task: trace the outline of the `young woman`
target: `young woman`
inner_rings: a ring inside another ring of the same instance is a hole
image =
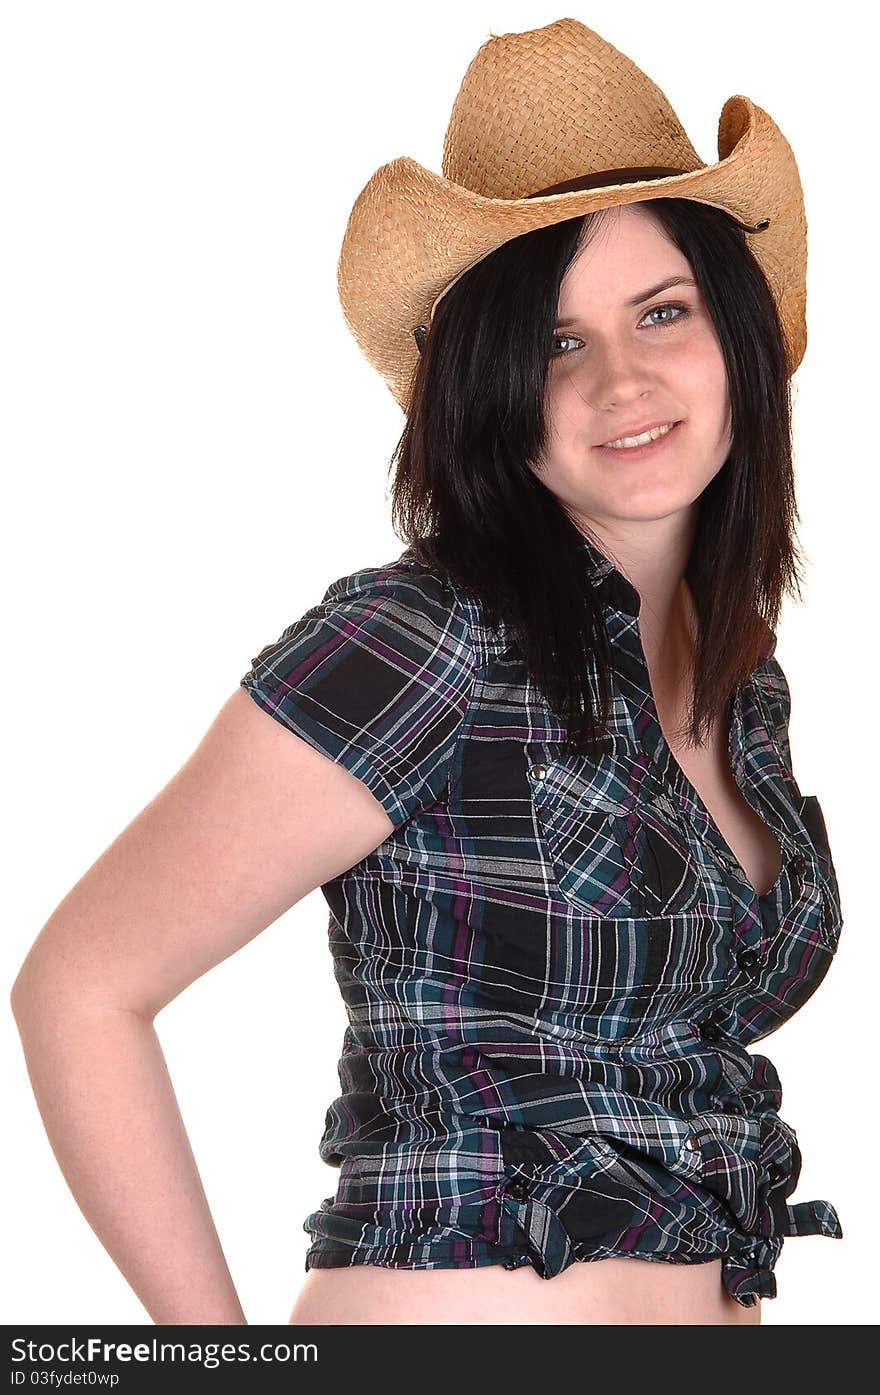
[[[758,1323],[784,1235],[843,1234],[828,1201],[790,1203],[802,1162],[772,1062],[746,1048],[792,1016],[826,975],[842,928],[838,888],[819,799],[798,789],[788,743],[789,689],[773,649],[781,598],[796,576],[789,380],[803,351],[802,238],[786,142],[749,103],[751,128],[728,123],[739,156],[724,206],[724,165],[701,167],[658,88],[596,34],[566,19],[539,31],[491,39],[468,69],[446,138],[443,178],[422,179],[422,201],[394,200],[412,176],[412,161],[383,167],[355,204],[339,268],[343,307],[359,343],[407,410],[394,479],[395,525],[408,546],[396,560],[344,576],[258,655],[188,763],[70,893],[40,935],[16,984],[16,1010],[37,1095],[57,1153],[87,1216],[157,1322],[242,1321],[151,1023],[163,1005],[319,885],[330,907],[329,938],[349,1024],[319,1152],[338,1172],[337,1190],[307,1217],[306,1276],[291,1323]],[[132,1105],[133,1144],[83,1095],[68,1099],[55,1074],[62,1054]],[[561,140],[558,80],[576,63],[583,85]],[[398,331],[413,305],[421,317],[406,351]],[[504,160],[485,112],[503,113]],[[772,232],[761,261],[748,239]],[[604,132],[602,149],[587,148],[586,130]],[[38,1026],[52,1001],[54,1033]]]

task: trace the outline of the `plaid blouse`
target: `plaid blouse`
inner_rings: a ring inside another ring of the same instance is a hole
[[[241,683],[267,713],[367,784],[395,826],[385,842],[321,889],[329,907],[329,946],[348,1021],[338,1068],[341,1093],[328,1108],[319,1156],[339,1171],[337,1192],[306,1218],[306,1269],[368,1263],[397,1269],[530,1265],[550,1279],[573,1263],[617,1255],[686,1264],[721,1257],[723,1286],[744,1307],[777,1295],[774,1268],[785,1235],[843,1235],[836,1209],[824,1200],[789,1202],[802,1166],[796,1133],[778,1114],[782,1087],[770,1059],[746,1049],[789,1019],[815,991],[830,967],[842,925],[838,886],[820,802],[797,788],[788,741],[790,694],[773,642],[728,709],[730,758],[737,785],[779,840],[783,864],[774,887],[759,896],[663,737],[638,630],[639,593],[586,538],[584,556],[602,603],[615,663],[612,722],[596,761],[562,752],[564,727],[530,679],[509,631],[487,625],[476,598],[445,583],[406,552],[387,565],[357,571],[332,583],[321,600],[256,656]]]

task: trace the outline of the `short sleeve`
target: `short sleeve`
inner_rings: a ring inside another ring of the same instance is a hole
[[[331,583],[322,600],[258,653],[240,683],[266,712],[365,783],[397,828],[419,809],[437,800],[445,785],[458,734],[470,702],[476,670],[469,623],[454,592],[429,571],[392,566],[358,571]]]

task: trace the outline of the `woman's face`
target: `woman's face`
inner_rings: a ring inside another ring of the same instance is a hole
[[[651,216],[634,204],[608,210],[593,238],[568,269],[561,285],[546,388],[548,444],[537,468],[541,480],[576,515],[617,532],[621,523],[663,518],[681,512],[684,523],[691,506],[724,463],[730,450],[730,413],[724,361],[714,325],[696,284],[676,285],[641,300],[643,293],[674,276],[695,280],[689,263]],[[641,456],[622,450],[601,449],[603,444],[652,423],[679,422],[665,443]]]

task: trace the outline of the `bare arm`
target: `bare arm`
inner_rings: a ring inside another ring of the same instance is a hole
[[[32,1087],[55,1156],[84,1216],[156,1324],[241,1324],[246,1322],[217,1234],[157,1035],[152,1023],[127,1010],[55,997],[47,985],[45,993],[15,1006]]]
[[[109,847],[57,907],[31,947],[12,990],[12,1003],[34,1092],[53,1152],[84,1215],[156,1324],[246,1322],[220,1244],[153,1023],[156,1013],[193,981],[253,938],[304,895],[353,865],[386,838],[394,825],[365,785],[266,714],[241,687],[233,693],[186,764]]]

